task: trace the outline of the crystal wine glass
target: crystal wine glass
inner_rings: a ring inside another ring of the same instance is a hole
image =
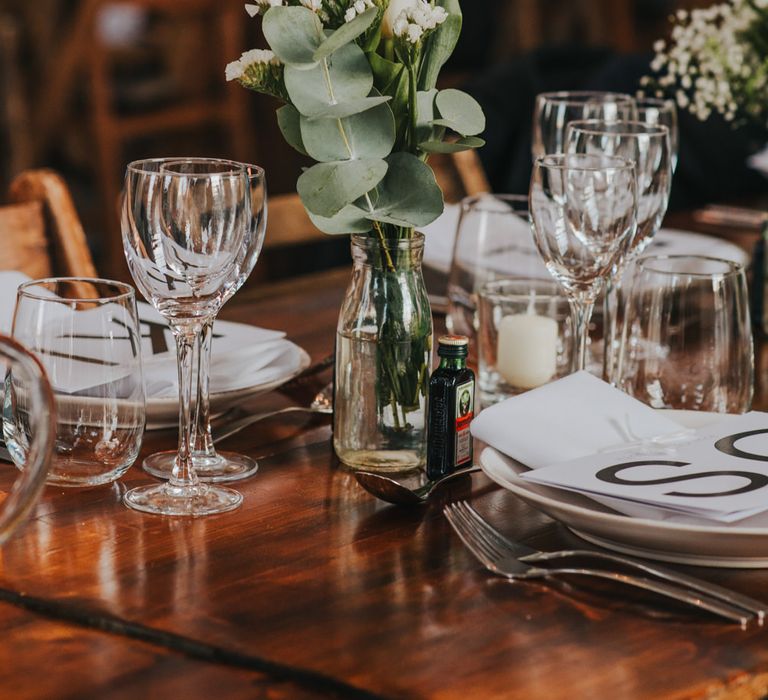
[[[634,162],[616,156],[559,154],[537,158],[534,164],[529,196],[535,243],[547,268],[566,293],[571,304],[576,345],[574,371],[585,369],[589,321],[596,298],[635,231],[637,210],[636,179]]]
[[[621,278],[628,264],[647,247],[659,229],[667,209],[672,181],[672,160],[669,130],[665,125],[625,121],[582,120],[570,122],[566,132],[566,148],[568,153],[618,156],[634,162],[636,174],[638,207],[636,233],[630,241],[625,254],[618,257],[612,273],[606,281],[603,318],[604,378],[612,382],[615,367],[616,345],[618,340],[617,325]]]
[[[191,411],[194,377],[193,355],[205,323],[216,316],[236,275],[234,271],[253,234],[249,177],[244,166],[217,160],[167,158],[136,161],[128,165],[125,182],[122,224],[124,246],[129,268],[138,288],[168,322],[176,342],[179,379],[179,446],[170,481],[164,484],[138,487],[125,494],[125,504],[132,508],[155,514],[197,516],[223,512],[237,508],[242,502],[242,495],[231,489],[201,483],[196,474],[192,457],[193,425]]]
[[[599,119],[608,121],[625,120],[634,120],[636,116],[636,106],[635,99],[629,95],[620,93],[587,91],[577,92],[564,91],[560,92],[541,93],[536,97],[533,120],[532,156],[536,158],[544,155],[564,153],[566,144],[566,127],[572,120]]]
[[[677,107],[674,100],[668,99],[646,97],[636,98],[638,120],[647,124],[660,125],[666,126],[669,130],[671,154],[671,166],[673,174],[677,166],[679,147],[679,137]]]
[[[198,478],[205,482],[223,482],[239,480],[253,475],[258,470],[258,462],[249,456],[227,451],[217,452],[214,446],[210,424],[209,377],[211,357],[213,317],[203,323],[198,344],[195,348],[194,363],[197,379],[196,399],[194,403],[194,425],[192,457]],[[243,284],[253,270],[263,245],[267,219],[267,203],[265,173],[263,169],[254,165],[236,163],[232,161],[220,160],[215,162],[244,168],[248,179],[251,208],[251,231],[248,240],[231,271],[231,278],[226,281],[222,304],[228,300]],[[144,460],[143,469],[157,478],[170,479],[176,458],[176,451],[164,451],[152,454]],[[170,162],[165,166],[175,170],[189,168],[188,164],[197,164],[206,159],[189,158],[181,161]]]

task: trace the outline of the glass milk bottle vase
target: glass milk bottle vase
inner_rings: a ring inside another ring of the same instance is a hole
[[[353,274],[340,314],[337,330],[334,418],[334,448],[340,460],[351,469],[384,472],[406,471],[424,467],[426,454],[426,399],[431,366],[432,322],[429,304],[421,270],[424,242],[424,234],[414,233],[412,237],[383,242],[375,236],[352,235]]]

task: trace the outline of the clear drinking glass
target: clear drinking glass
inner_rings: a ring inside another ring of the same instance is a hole
[[[484,407],[544,384],[566,375],[571,371],[573,338],[569,303],[558,284],[551,279],[522,279],[518,278],[491,282],[481,288],[479,294],[479,384],[481,405]]]
[[[135,509],[157,514],[198,516],[227,511],[239,507],[242,495],[232,489],[200,483],[192,459],[193,418],[191,407],[196,387],[193,356],[205,324],[215,317],[226,298],[229,287],[237,277],[236,270],[253,233],[249,176],[244,166],[216,160],[167,158],[132,162],[127,168],[124,191],[123,220],[123,241],[129,268],[141,292],[167,320],[176,340],[179,375],[179,447],[170,480],[165,484],[135,488],[125,495],[125,504]]]
[[[615,156],[559,154],[537,158],[534,164],[530,190],[530,208],[534,226],[534,239],[546,267],[568,296],[573,311],[576,346],[574,356],[574,370],[585,370],[589,322],[595,300],[635,231],[637,210],[636,177],[633,162]]]
[[[56,485],[78,487],[94,486],[114,481],[126,472],[138,456],[145,426],[145,399],[140,347],[140,335],[134,290],[129,285],[102,279],[72,278],[53,278],[28,282],[19,286],[13,322],[13,336],[38,356],[49,377],[55,399],[56,421],[56,445],[47,481]],[[19,439],[6,437],[11,454],[16,458],[24,454]]]
[[[192,458],[198,478],[204,482],[224,482],[240,480],[253,475],[258,469],[258,462],[249,456],[229,451],[216,451],[211,433],[209,393],[210,389],[209,374],[211,358],[213,317],[203,323],[193,362],[197,381],[197,388],[194,404],[194,429]],[[237,163],[233,161],[190,158],[167,163],[166,168],[183,171],[202,163],[215,162],[233,167],[243,167],[248,178],[251,209],[251,232],[231,272],[231,278],[226,280],[222,303],[226,302],[244,283],[254,268],[263,245],[267,219],[267,198],[265,174],[263,169],[254,165]],[[170,479],[178,453],[173,450],[154,453],[145,459],[143,465],[145,471],[159,478]]]
[[[532,154],[534,158],[552,154],[557,154],[565,152],[566,127],[572,120],[599,119],[608,121],[625,120],[630,121],[636,119],[635,99],[627,94],[608,92],[582,91],[578,92],[565,91],[561,92],[540,93],[536,98],[533,119]]]
[[[617,321],[621,279],[626,266],[647,247],[659,229],[667,209],[672,181],[672,163],[669,134],[669,130],[665,125],[625,121],[584,120],[571,122],[566,129],[566,148],[569,153],[617,156],[634,162],[636,171],[638,206],[636,232],[624,254],[618,258],[615,267],[606,283],[603,314],[604,340],[603,377],[612,382],[618,345]]]
[[[14,462],[20,469],[6,495],[0,502],[0,545],[6,542],[16,529],[22,524],[37,501],[45,484],[56,441],[56,417],[53,393],[43,367],[39,359],[18,342],[0,334],[0,369],[4,377],[3,412],[3,435]]]
[[[468,336],[471,350],[476,348],[478,321],[477,313],[479,288],[494,280],[511,277],[537,277],[548,281],[550,276],[540,258],[532,238],[527,195],[497,195],[483,194],[466,198],[461,203],[461,210],[448,282],[449,307],[446,323],[449,332]]]
[[[655,408],[669,408],[743,414],[751,408],[754,380],[754,361],[746,279],[743,267],[735,262],[699,256],[657,256],[643,258],[636,262],[626,307],[625,337],[619,362],[618,386],[632,396]]]
[[[675,171],[678,159],[679,145],[678,117],[676,102],[671,99],[644,97],[636,98],[638,121],[654,125],[664,125],[669,129],[671,156],[671,164],[672,172]]]

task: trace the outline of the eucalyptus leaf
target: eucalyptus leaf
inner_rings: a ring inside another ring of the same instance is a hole
[[[424,58],[419,77],[418,86],[419,90],[429,90],[435,87],[441,69],[453,52],[458,41],[462,26],[462,17],[459,0],[437,0],[436,4],[443,7],[449,14],[445,21],[427,38],[424,50]]]
[[[357,201],[357,206],[368,209],[365,216],[371,220],[410,228],[427,225],[436,219],[443,211],[444,206],[442,193],[436,182],[433,170],[417,157],[409,153],[397,152],[389,156],[386,161],[389,167],[386,175],[377,188],[378,199],[371,210],[361,201]]]
[[[439,141],[428,141],[419,144],[419,148],[423,151],[429,153],[435,153],[448,154],[482,147],[486,144],[483,139],[473,136],[469,136],[451,142]]]
[[[432,124],[444,126],[453,130],[464,136],[469,136],[481,133],[485,128],[485,116],[479,104],[469,95],[459,90],[453,89],[439,91],[435,99],[435,104],[441,119],[432,120]]]
[[[378,12],[378,8],[372,7],[361,14],[356,16],[353,20],[342,25],[325,40],[314,53],[313,57],[315,61],[319,61],[335,52],[343,46],[353,41],[367,30],[376,19]]]
[[[373,76],[365,54],[356,44],[352,43],[342,47],[330,57],[324,59],[308,69],[301,69],[294,66],[286,66],[284,74],[286,88],[292,102],[301,114],[308,116],[328,116],[323,113],[331,107],[368,97],[373,85]]]
[[[372,226],[371,222],[365,217],[365,212],[354,205],[350,204],[345,207],[332,217],[324,217],[308,212],[309,217],[315,226],[325,233],[331,234],[366,233],[371,230]]]
[[[341,119],[331,118],[314,119],[300,118],[300,136],[309,155],[317,161],[325,162],[364,158],[384,158],[391,153],[395,140],[395,123],[393,114],[388,104],[384,103],[364,112]]]
[[[309,119],[325,118],[332,117],[337,119],[364,112],[384,103],[388,102],[391,98],[387,96],[376,95],[327,106],[316,111],[312,115],[307,115]]]
[[[317,164],[302,173],[297,182],[297,190],[306,209],[311,213],[323,217],[332,217],[373,188],[385,177],[388,167],[387,161],[369,158],[356,160]]]
[[[300,153],[304,155],[309,155],[305,147],[302,139],[300,122],[301,116],[299,112],[291,105],[285,105],[276,110],[277,119],[280,130],[287,143]]]
[[[421,91],[417,92],[417,104],[418,118],[416,130],[416,137],[418,142],[424,141],[425,142],[433,140],[435,136],[435,129],[431,123],[436,118],[435,107],[435,98],[438,92],[436,89],[426,91]]]
[[[399,140],[403,139],[407,126],[407,111],[409,94],[408,73],[403,64],[390,61],[376,53],[368,54],[370,63],[374,76],[374,84],[380,93],[393,97],[390,106],[396,118],[396,128]]]
[[[310,68],[318,63],[313,55],[325,38],[322,25],[316,14],[307,8],[296,6],[287,7],[281,6],[270,7],[264,16],[262,27],[266,39],[270,47],[279,59],[288,66]]]

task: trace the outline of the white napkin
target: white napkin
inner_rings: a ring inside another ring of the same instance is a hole
[[[294,344],[284,338],[285,333],[249,325],[217,320],[214,324],[210,383],[211,393],[234,391],[272,382],[292,375],[301,365],[302,351]],[[148,399],[175,398],[178,392],[175,341],[164,317],[148,304],[137,302],[146,392]],[[53,366],[49,368],[49,374],[56,389],[70,393],[86,393],[96,385],[120,380],[126,373],[118,366],[112,373],[101,371],[94,376],[93,365],[86,362],[72,362],[65,367],[66,371],[57,376]],[[0,332],[10,333],[18,285],[31,279],[20,272],[0,272]],[[77,347],[79,356],[102,360],[109,360],[110,345],[102,343],[97,339],[82,339]],[[102,310],[77,311],[81,317],[80,326],[86,328],[93,324],[93,331],[85,334],[97,336],[104,332]],[[61,338],[62,348],[52,348],[63,352],[69,350],[67,338]],[[116,306],[112,313],[119,320],[124,310]],[[54,320],[58,314],[52,313],[45,318],[49,321]],[[44,355],[40,357],[45,364],[48,358]],[[61,313],[70,313],[62,306]]]
[[[473,436],[510,457],[534,469],[594,454],[623,443],[658,438],[682,431],[679,424],[587,372],[582,371],[508,399],[483,410],[472,422],[471,431]]]

